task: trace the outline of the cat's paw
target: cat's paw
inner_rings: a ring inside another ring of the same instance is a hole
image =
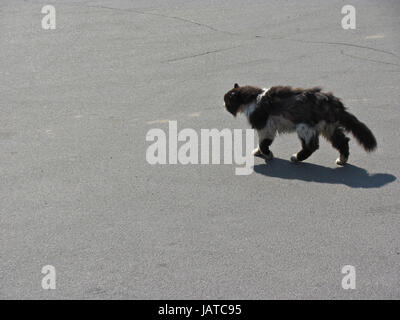
[[[290,161],[293,162],[298,162],[297,155],[298,154],[294,154],[290,157]]]
[[[260,157],[261,155],[262,154],[260,149],[259,148],[255,148],[257,149],[254,149],[252,153],[254,155],[252,156]]]
[[[253,156],[262,158],[266,160],[270,160],[273,159],[273,153],[270,151],[266,156],[263,152],[262,154],[261,150],[258,148],[256,149],[252,152]]]
[[[265,160],[272,160],[274,156],[272,152],[270,151],[268,155],[266,155],[262,154]]]
[[[348,158],[340,156],[337,160],[336,158],[336,163],[337,165],[342,166],[346,165]]]

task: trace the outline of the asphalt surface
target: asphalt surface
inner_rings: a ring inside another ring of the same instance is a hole
[[[400,298],[399,108],[400,104],[400,1],[351,1],[356,10],[356,30],[343,30],[341,8],[347,1],[101,1],[50,1],[56,7],[56,30],[43,30],[41,9],[48,1],[1,0],[0,8],[0,298],[5,299],[300,299],[323,299]],[[245,118],[233,118],[223,107],[223,95],[235,82],[266,87],[283,84],[305,87],[319,85],[341,97],[350,110],[371,127],[377,138],[379,147],[375,153],[367,154],[351,139],[350,165],[339,169],[334,163],[338,153],[323,140],[319,150],[305,164],[289,164],[290,155],[300,149],[296,135],[279,136],[271,147],[277,159],[266,165],[262,159],[255,159],[254,173],[246,176],[235,176],[236,165],[150,165],[146,160],[146,133],[153,128],[168,129],[168,120],[177,120],[178,129],[192,128],[198,132],[205,128],[248,128]],[[42,290],[42,268],[45,264],[56,267],[56,290]],[[356,290],[344,290],[341,285],[345,264],[356,267]]]

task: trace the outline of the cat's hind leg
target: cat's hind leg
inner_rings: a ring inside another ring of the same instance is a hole
[[[336,162],[337,165],[343,166],[347,163],[349,156],[349,138],[345,136],[343,129],[339,127],[337,127],[334,131],[332,135],[328,138],[330,141],[333,147],[339,151],[340,155]]]
[[[309,156],[319,148],[319,134],[315,128],[305,123],[301,123],[296,126],[297,133],[302,145],[302,149],[297,153],[291,156],[290,160],[293,162],[297,162],[306,160]]]

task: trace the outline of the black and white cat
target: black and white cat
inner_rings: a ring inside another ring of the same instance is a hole
[[[377,146],[376,140],[370,129],[353,115],[348,112],[340,100],[331,93],[322,92],[318,87],[309,89],[295,88],[287,86],[277,86],[267,89],[251,86],[240,86],[237,84],[224,95],[225,107],[234,117],[239,113],[244,113],[248,119],[252,127],[257,131],[259,139],[259,147],[252,153],[256,156],[262,157],[267,160],[273,159],[273,155],[269,148],[275,137],[276,133],[296,132],[301,141],[302,149],[291,157],[291,161],[295,162],[305,160],[315,151],[319,148],[319,134],[323,136],[339,151],[340,155],[336,161],[337,165],[345,165],[349,156],[349,138],[345,136],[345,132],[351,132],[366,151],[373,151]]]

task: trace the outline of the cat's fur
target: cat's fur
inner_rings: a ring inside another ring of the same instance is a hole
[[[370,129],[353,115],[348,112],[340,100],[331,93],[322,92],[318,87],[309,89],[295,88],[287,86],[277,86],[266,89],[253,86],[240,86],[236,83],[233,88],[224,95],[225,107],[234,117],[239,113],[245,113],[252,127],[257,131],[259,139],[259,147],[254,151],[254,155],[262,157],[268,160],[273,158],[273,154],[269,149],[277,133],[292,132],[296,131],[301,142],[302,149],[291,157],[291,161],[295,162],[305,160],[315,151],[319,148],[319,135],[323,135],[341,155],[335,162],[339,165],[345,165],[349,156],[349,138],[345,136],[345,132],[351,132],[359,143],[363,146],[366,151],[373,151],[377,146],[376,140]]]

